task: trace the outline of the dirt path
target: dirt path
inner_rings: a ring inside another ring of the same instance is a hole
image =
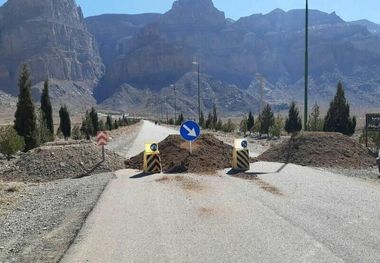
[[[278,164],[266,163],[257,163],[252,169],[269,173],[253,180],[246,180],[228,176],[222,171],[219,176],[180,175],[141,177],[136,171],[126,170],[117,172],[117,178],[110,183],[79,235],[77,239],[64,258],[62,262],[380,262],[380,186],[356,179],[293,165],[282,167]]]

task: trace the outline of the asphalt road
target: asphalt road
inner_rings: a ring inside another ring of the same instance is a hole
[[[117,172],[117,178],[111,181],[71,247],[61,262],[375,262],[380,262],[380,185],[375,183],[294,165],[284,165],[272,163],[257,163],[252,166],[252,171],[263,172],[256,180],[246,180],[229,176],[223,170],[217,176],[195,175],[157,175],[142,177],[137,171],[125,170]],[[144,134],[141,140],[147,139]]]

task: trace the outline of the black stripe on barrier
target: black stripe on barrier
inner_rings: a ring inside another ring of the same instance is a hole
[[[249,169],[250,165],[249,160],[249,151],[247,150],[243,150],[241,151],[237,151],[237,167],[240,169]]]
[[[159,155],[155,154],[156,155],[148,155],[147,160],[147,172],[151,172],[156,173],[161,172],[161,163]]]

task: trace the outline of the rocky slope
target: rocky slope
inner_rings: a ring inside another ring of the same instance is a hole
[[[0,89],[12,94],[17,94],[18,90],[16,86],[18,74],[21,64],[27,63],[30,68],[34,85],[37,84],[47,77],[59,81],[60,88],[70,93],[76,92],[77,87],[90,91],[96,84],[103,73],[104,69],[95,41],[91,34],[87,31],[81,9],[77,6],[74,0],[8,0],[0,9]],[[91,92],[82,94],[86,101],[91,96]]]
[[[175,104],[178,114],[182,112],[187,118],[192,117],[196,117],[198,113],[198,77],[197,73],[192,72],[184,75],[175,83],[176,93],[175,97],[173,87],[165,87],[159,91],[154,91],[147,89],[141,90],[126,84],[120,86],[112,96],[104,101],[99,107],[110,110],[112,109],[127,112],[146,112],[157,116],[161,115],[165,117],[168,112],[169,118],[173,117],[175,112]],[[220,114],[229,115],[240,115],[249,111],[258,112],[259,103],[256,98],[245,91],[240,89],[236,86],[216,79],[204,74],[200,74],[201,100],[201,107],[205,115],[212,109],[214,102],[217,107]]]
[[[117,36],[112,49],[117,51],[116,57],[107,65],[107,73],[103,84],[98,88],[99,99],[106,99],[121,85],[127,83],[139,89],[158,91],[162,88],[176,82],[184,74],[193,70],[192,62],[195,57],[200,62],[202,72],[224,82],[233,84],[257,97],[257,86],[256,73],[262,74],[268,86],[264,95],[266,100],[281,105],[292,100],[303,101],[304,47],[304,10],[293,10],[287,12],[277,9],[267,14],[257,14],[242,18],[235,22],[224,18],[224,14],[214,7],[211,0],[199,0],[193,1],[179,0],[174,2],[172,9],[163,15],[151,16],[149,20],[139,15],[140,23],[134,23],[134,30],[129,30],[128,35]],[[342,80],[346,87],[348,98],[356,109],[360,107],[375,108],[380,106],[380,47],[380,38],[362,25],[347,23],[334,13],[329,14],[314,10],[310,10],[310,86],[311,100],[316,101],[325,106],[335,93],[337,81]],[[94,27],[90,27],[92,33],[101,39],[112,38],[114,35]],[[100,18],[88,18],[88,24],[101,23]],[[114,23],[114,28],[120,26],[120,22],[109,18],[108,23]]]

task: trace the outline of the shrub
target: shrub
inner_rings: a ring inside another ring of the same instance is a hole
[[[25,146],[25,142],[23,138],[24,137],[19,136],[14,128],[10,126],[6,126],[8,127],[4,127],[0,128],[0,152],[6,156],[9,161],[11,157],[11,156],[18,152],[19,151],[23,150]]]

